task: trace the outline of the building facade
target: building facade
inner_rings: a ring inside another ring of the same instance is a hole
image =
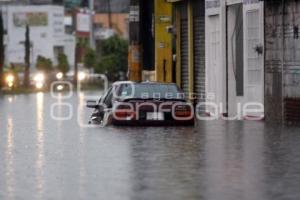
[[[173,4],[174,9],[173,14],[174,41],[175,51],[173,52],[176,58],[175,63],[176,63],[176,67],[174,71],[175,82],[179,85],[186,94],[187,97],[194,103],[201,103],[205,102],[205,95],[206,91],[205,80],[205,71],[206,73],[205,64],[205,1],[191,0],[184,0],[180,1],[176,0],[167,0]],[[198,112],[204,113],[205,111],[203,106]]]
[[[155,80],[162,82],[176,82],[181,89],[185,92],[187,98],[194,103],[198,103],[205,102],[205,15],[205,0],[154,0],[152,1],[142,1],[139,3],[141,8],[140,13],[140,26],[141,30],[139,31],[141,39],[141,57],[142,69],[153,70],[155,74]],[[148,61],[152,54],[152,48],[154,52],[153,62]],[[150,11],[145,12],[145,7],[153,9]],[[198,110],[203,113],[205,112],[204,108]],[[153,37],[152,42],[148,39]]]
[[[63,5],[64,2],[64,0],[3,0],[5,1],[0,1],[0,5],[43,5],[48,4]],[[68,0],[65,0],[67,3],[68,1]],[[82,1],[81,0],[77,0],[78,1]],[[77,1],[76,0],[75,0],[74,0],[73,1]],[[72,0],[69,0],[70,1],[72,1]]]
[[[266,120],[277,122],[284,121],[290,123],[300,123],[300,40],[299,36],[300,16],[300,1],[296,0],[287,0],[283,1],[267,0],[265,3],[265,78],[265,93],[266,115]]]
[[[94,1],[94,6],[95,14],[93,19],[94,19],[93,23],[94,23],[96,39],[100,39],[106,36],[110,36],[112,34],[117,34],[127,39],[128,39],[129,25],[128,26],[129,7],[130,1],[128,0],[112,0],[108,1],[106,0],[104,1]],[[99,35],[99,37],[96,36]]]
[[[173,37],[173,5],[165,0],[156,0],[146,1],[132,0],[131,2],[129,18],[129,46],[130,44],[129,53],[129,79],[136,81],[142,81],[140,80],[148,81],[175,82],[176,68],[173,61],[173,51],[175,47]]]
[[[128,39],[128,31],[129,33],[128,26],[128,13],[112,13],[111,12],[110,17],[108,13],[95,13],[94,18],[93,16],[94,21],[93,21],[95,29],[95,34],[97,37],[97,33],[100,32],[100,34],[105,30],[110,29],[110,22],[112,27],[112,29],[118,34],[124,38]]]
[[[155,79],[161,82],[173,82],[174,80],[175,69],[174,67],[172,55],[173,53],[173,46],[172,33],[168,32],[168,27],[171,27],[173,22],[172,23],[173,15],[172,17],[173,9],[173,5],[163,0],[154,0],[154,22],[153,27],[154,45],[155,51],[154,55],[154,59]]]
[[[263,109],[265,104],[264,97],[264,15],[263,2],[258,0],[228,0],[224,1],[216,0],[206,0],[206,26],[205,30],[206,34],[206,89],[206,94],[211,98],[207,98],[207,101],[218,105],[218,112],[228,116],[234,119],[242,119],[246,117],[254,117],[264,115]],[[252,104],[253,108],[260,110],[260,112],[250,113],[240,115],[240,108],[247,104]],[[215,108],[211,108],[207,105],[206,110],[210,113],[215,113]]]
[[[294,122],[299,123],[300,119],[300,93],[299,58],[300,60],[299,47],[299,32],[300,2],[290,0],[280,1],[270,0],[262,1],[254,0],[232,1],[206,0],[206,80],[207,96],[212,93],[214,98],[206,100],[221,105],[220,110],[234,118],[238,115],[239,109],[238,105],[253,104],[257,104],[256,108],[264,112],[256,114],[264,114],[266,121],[277,122]],[[215,112],[207,106],[207,112]],[[248,116],[240,116],[243,118]]]
[[[300,0],[286,0],[282,1],[272,0],[186,0],[170,0],[164,1],[154,0],[154,45],[155,57],[154,64],[157,81],[176,82],[188,96],[191,101],[197,103],[207,103],[197,111],[201,113],[229,117],[236,120],[251,119],[263,116],[266,121],[279,122],[300,122],[300,52],[299,48]],[[171,49],[167,50],[173,54],[173,65],[170,70],[166,69],[162,63],[169,61],[170,57],[163,59],[162,47],[166,46],[163,40],[168,38],[167,31],[171,37],[169,42]],[[168,2],[171,7],[169,12],[161,12]],[[245,105],[254,110],[245,112]],[[170,13],[172,12],[171,19],[172,23],[166,23],[169,19]],[[160,18],[166,19],[164,23],[160,22]]]
[[[57,64],[57,57],[59,53],[64,53],[67,55],[69,63],[72,67],[74,64],[75,40],[74,36],[65,34],[64,13],[64,7],[60,6],[45,5],[41,6],[18,6],[10,5],[2,9],[4,17],[4,24],[7,32],[6,39],[6,61],[7,65],[13,64],[18,65],[22,65],[24,62],[24,55],[25,27],[27,23],[30,28],[31,52],[31,63],[34,67],[37,59],[37,57],[40,55],[51,59],[54,65]]]
[[[129,8],[130,0],[94,0],[94,4],[95,10],[97,13],[108,13],[109,9],[111,13],[127,13],[129,12]]]

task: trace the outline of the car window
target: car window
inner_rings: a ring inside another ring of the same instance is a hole
[[[112,88],[108,88],[110,89],[106,90],[99,100],[100,103],[103,103],[111,90],[112,90]]]
[[[135,84],[133,89],[131,84],[125,84],[120,87],[120,88],[118,92],[119,97],[126,98],[140,98],[144,99],[147,98],[153,98],[155,99],[160,98],[160,99],[164,98],[169,99],[180,99],[184,98],[180,95],[181,93],[177,87],[176,85],[170,84]]]
[[[113,93],[111,88],[110,88],[103,102],[108,108],[111,108],[112,107],[112,103]]]
[[[117,93],[117,95],[122,98],[124,98],[128,97],[132,95],[132,85],[130,84],[123,84],[118,88]]]

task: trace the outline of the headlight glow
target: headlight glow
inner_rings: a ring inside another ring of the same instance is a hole
[[[7,75],[6,80],[7,83],[12,82],[14,82],[14,78],[15,79],[13,75],[12,74],[8,74],[10,75]]]
[[[64,88],[64,86],[62,85],[58,85],[56,89],[59,91],[62,91]]]
[[[63,74],[64,73],[60,72],[56,74],[56,77],[59,81],[60,80],[63,78]]]
[[[45,75],[43,73],[39,73],[34,76],[35,86],[37,89],[42,89],[44,87],[45,81]]]
[[[42,82],[37,82],[35,85],[37,89],[42,89],[44,85]]]
[[[36,82],[44,82],[45,80],[45,75],[41,73],[39,73],[35,75],[34,80]]]
[[[10,74],[9,73],[6,77],[6,79],[5,79],[7,84],[9,88],[13,87],[15,79],[14,75]]]
[[[83,81],[86,77],[86,73],[82,72],[79,72],[78,75],[78,79],[79,81]]]

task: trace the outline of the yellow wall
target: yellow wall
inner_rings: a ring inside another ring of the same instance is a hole
[[[187,1],[188,24],[188,46],[189,44],[188,51],[188,55],[189,75],[189,92],[192,94],[194,91],[194,54],[193,47],[194,49],[193,39],[194,35],[193,34],[193,10],[192,6],[191,1]],[[181,31],[180,16],[181,14],[178,8],[175,11],[175,15],[176,33],[176,81],[175,81],[180,88],[181,86],[181,44],[180,37]]]
[[[193,40],[194,42],[193,33],[193,10],[191,1],[188,1],[188,38],[189,48],[188,53],[189,77],[189,88],[190,96],[194,91],[194,49],[193,51],[194,47]],[[188,98],[192,99],[192,95]]]
[[[155,14],[155,63],[156,77],[156,81],[165,82],[172,82],[172,75],[173,77],[172,68],[172,34],[167,32],[167,27],[172,25],[172,4],[168,3],[164,0],[154,0],[155,4],[154,10]]]
[[[178,9],[175,10],[176,19],[175,23],[176,29],[176,81],[175,81],[180,88],[181,86],[181,53],[180,49],[181,47],[180,42],[181,32],[180,13]]]
[[[189,92],[191,95],[194,91],[194,54],[193,47],[194,49],[193,43],[194,39],[193,38],[193,10],[191,1],[185,0],[187,1],[188,25],[188,58],[189,78]],[[175,81],[180,88],[181,86],[181,47],[180,34],[181,34],[180,13],[178,7],[175,11],[176,37],[176,79]],[[192,99],[192,95],[188,98]]]

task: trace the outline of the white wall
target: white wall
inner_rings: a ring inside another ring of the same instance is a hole
[[[205,21],[206,47],[205,49],[206,53],[206,86],[207,90],[206,92],[207,102],[211,102],[216,103],[219,107],[219,113],[226,113],[226,53],[226,42],[225,40],[226,36],[225,31],[226,25],[225,16],[226,12],[224,8],[225,8],[225,1],[221,0],[206,0],[206,23]],[[217,56],[213,55],[212,42],[213,37],[212,32],[213,29],[219,29],[218,38],[214,38],[219,42],[219,48],[217,51]],[[211,24],[212,22],[217,23],[219,27],[215,27]],[[218,18],[220,20],[217,22],[211,20],[214,18]],[[211,109],[207,108],[207,112],[213,112]],[[215,99],[209,99],[210,97]]]
[[[14,13],[46,13],[48,18],[48,24],[41,26],[30,26],[30,39],[32,43],[31,54],[31,65],[34,66],[38,55],[41,55],[47,58],[50,58],[54,63],[55,61],[54,54],[54,50],[53,50],[56,45],[65,47],[65,53],[67,54],[70,64],[74,64],[75,40],[72,36],[65,36],[64,17],[64,7],[60,6],[44,5],[39,6],[7,6],[6,10],[7,12],[7,16],[5,20],[7,21],[7,30],[8,34],[7,39],[7,50],[6,63],[24,63],[24,47],[25,33],[25,26],[16,26],[14,22]]]
[[[220,41],[221,39],[220,48],[220,55],[218,59],[220,66],[216,72],[218,75],[213,73],[206,73],[206,80],[207,88],[212,88],[212,91],[207,92],[216,92],[216,98],[215,103],[219,104],[220,100],[223,104],[222,110],[224,114],[227,112],[225,108],[226,106],[226,63],[228,60],[228,83],[229,89],[228,93],[229,99],[229,109],[228,111],[230,116],[235,116],[237,111],[237,104],[246,101],[247,103],[247,99],[242,97],[237,96],[236,91],[236,82],[233,67],[233,62],[235,62],[233,59],[233,54],[235,54],[235,49],[231,49],[231,37],[230,39],[227,40],[226,35],[226,30],[228,31],[228,35],[231,36],[235,25],[236,19],[236,10],[229,6],[239,3],[243,3],[244,7],[252,4],[257,4],[260,2],[257,0],[206,0],[206,62],[206,66],[207,72],[209,72],[212,63],[210,53],[211,49],[211,45],[209,44],[209,40],[211,36],[210,29],[210,16],[220,16]],[[228,55],[226,55],[226,41],[228,44]],[[228,16],[226,16],[226,8],[228,5]],[[217,79],[214,84],[211,82],[215,79]],[[247,91],[244,88],[245,95]],[[246,48],[244,45],[244,51]],[[233,39],[235,42],[235,38],[232,38]],[[246,58],[244,55],[244,59]]]

